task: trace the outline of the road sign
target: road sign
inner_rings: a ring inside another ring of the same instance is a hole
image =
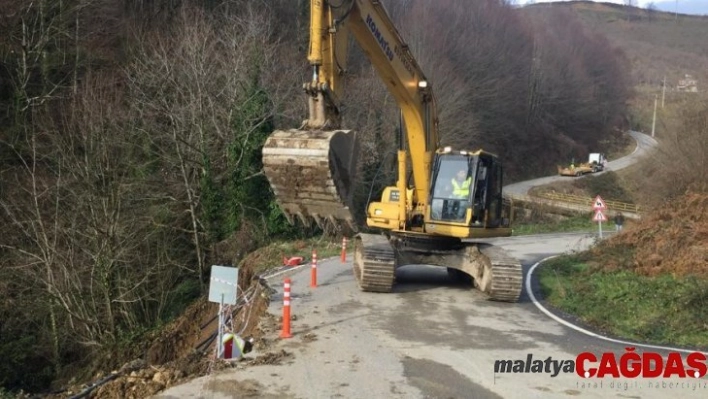
[[[237,298],[238,278],[238,268],[233,267],[212,265],[211,270],[211,279],[209,287],[209,294],[208,301],[222,304],[236,305]]]
[[[225,313],[224,309],[224,305],[236,305],[238,296],[238,267],[212,265],[210,282],[208,300],[219,304],[218,317],[216,355],[217,358],[224,358],[224,355],[226,347],[223,339],[223,335],[226,330],[226,324],[229,318]]]
[[[607,207],[603,199],[598,195],[595,199],[593,205],[593,210],[603,210],[607,209]]]
[[[601,210],[596,210],[595,214],[593,218],[593,221],[598,222],[602,222],[607,221],[607,217],[605,216]]]

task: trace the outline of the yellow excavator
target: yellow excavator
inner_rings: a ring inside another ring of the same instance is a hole
[[[398,173],[396,185],[384,188],[380,201],[370,203],[366,211],[366,226],[383,234],[357,234],[354,238],[353,270],[360,290],[374,292],[390,292],[394,285],[396,268],[412,264],[424,264],[445,267],[451,276],[463,279],[471,277],[475,287],[496,301],[518,302],[522,284],[522,269],[519,261],[508,255],[500,248],[482,241],[486,238],[511,236],[512,203],[502,196],[502,164],[496,155],[482,150],[462,151],[440,146],[436,103],[431,86],[379,0],[311,0],[309,63],[312,67],[312,79],[303,86],[308,99],[309,116],[298,129],[276,131],[267,139],[263,149],[264,172],[284,213],[291,224],[298,219],[308,225],[314,220],[320,227],[329,222],[357,230],[352,212],[359,146],[355,131],[342,129],[340,113],[349,37],[353,36],[396,101],[404,123],[399,133],[397,155]]]

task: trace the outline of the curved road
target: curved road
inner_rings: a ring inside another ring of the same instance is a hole
[[[608,162],[606,169],[602,172],[595,173],[594,175],[605,173],[605,171],[614,171],[625,168],[634,163],[641,158],[648,155],[657,145],[657,141],[649,135],[634,131],[628,133],[637,141],[637,145],[635,149],[631,154],[613,161]],[[556,175],[544,177],[515,183],[505,186],[503,190],[505,194],[516,195],[527,195],[529,190],[533,187],[544,185],[558,181],[563,180],[567,181],[572,178]]]
[[[322,261],[318,268],[318,288],[309,288],[310,268],[306,266],[292,271],[292,314],[296,316],[292,326],[293,339],[279,339],[275,330],[267,335],[275,344],[271,351],[285,350],[295,355],[286,364],[251,366],[203,377],[165,391],[158,398],[204,397],[213,398],[261,397],[266,398],[595,398],[620,397],[628,398],[707,397],[706,379],[663,380],[632,380],[624,378],[584,379],[573,373],[560,373],[555,377],[550,373],[494,373],[495,360],[526,360],[528,355],[537,360],[573,361],[580,352],[590,351],[600,356],[605,352],[624,353],[624,346],[582,334],[550,318],[540,311],[525,291],[517,304],[491,302],[475,290],[450,280],[444,268],[412,265],[397,270],[397,284],[392,294],[361,293],[356,286],[349,262],[342,264],[338,258]],[[514,237],[494,240],[522,261],[526,272],[533,264],[550,255],[587,249],[594,241],[594,235],[572,233]],[[281,314],[282,292],[274,297],[270,310],[276,316]],[[282,284],[282,275],[271,280],[274,287]]]
[[[603,352],[614,352],[619,360],[626,346],[580,332],[548,316],[537,307],[525,287],[519,302],[515,304],[493,302],[477,291],[449,279],[444,268],[412,265],[397,270],[397,285],[391,294],[364,293],[357,288],[349,262],[342,264],[337,258],[322,261],[318,268],[318,288],[309,288],[310,265],[291,270],[292,288],[293,339],[280,339],[276,330],[266,335],[274,344],[270,351],[286,350],[294,355],[286,364],[250,366],[213,374],[164,391],[157,398],[203,397],[214,398],[502,398],[620,398],[708,397],[707,379],[632,379],[622,378],[584,379],[571,372],[553,373],[551,360],[561,362],[574,360],[579,353],[589,351],[600,357]],[[525,279],[531,266],[550,255],[585,250],[595,242],[594,234],[566,233],[515,237],[492,240],[523,262]],[[542,372],[518,373],[495,372],[495,362],[504,360],[525,361],[529,358],[544,362]],[[608,164],[611,171],[624,168],[657,144],[651,137],[632,132],[639,143],[634,154]],[[521,194],[533,186],[555,180],[556,176],[507,186]],[[268,310],[277,317],[282,313],[282,291],[281,287]],[[280,287],[283,276],[270,278],[271,286]],[[263,355],[255,351],[247,357]],[[638,352],[651,351],[637,347]]]

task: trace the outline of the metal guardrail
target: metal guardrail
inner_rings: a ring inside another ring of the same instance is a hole
[[[570,196],[553,199],[521,194],[508,193],[507,196],[517,204],[522,204],[524,203],[548,206],[558,209],[562,209],[568,211],[584,213],[592,213],[592,207],[594,200],[583,197],[575,196],[573,203],[568,200]],[[635,219],[642,218],[638,212],[639,208],[635,205],[631,204],[624,209],[613,208],[613,206],[620,202],[612,201],[612,206],[606,204],[609,209],[605,212],[606,216],[611,216],[618,212],[622,212],[626,218]],[[637,211],[631,210],[636,208]]]
[[[560,193],[553,191],[551,192],[543,192],[538,194],[538,196],[554,200],[584,205],[591,209],[595,199],[586,197]],[[605,203],[610,210],[617,211],[621,211],[635,213],[640,213],[640,208],[638,205],[634,204],[611,200],[604,200]]]

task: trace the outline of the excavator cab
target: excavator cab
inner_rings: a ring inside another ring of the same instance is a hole
[[[430,194],[428,219],[429,223],[438,224],[456,225],[474,228],[490,228],[499,227],[506,223],[503,216],[502,179],[502,169],[497,157],[492,154],[481,151],[471,153],[464,151],[454,152],[447,147],[436,154],[433,165],[432,187]],[[454,234],[468,236],[474,233],[464,234]]]

